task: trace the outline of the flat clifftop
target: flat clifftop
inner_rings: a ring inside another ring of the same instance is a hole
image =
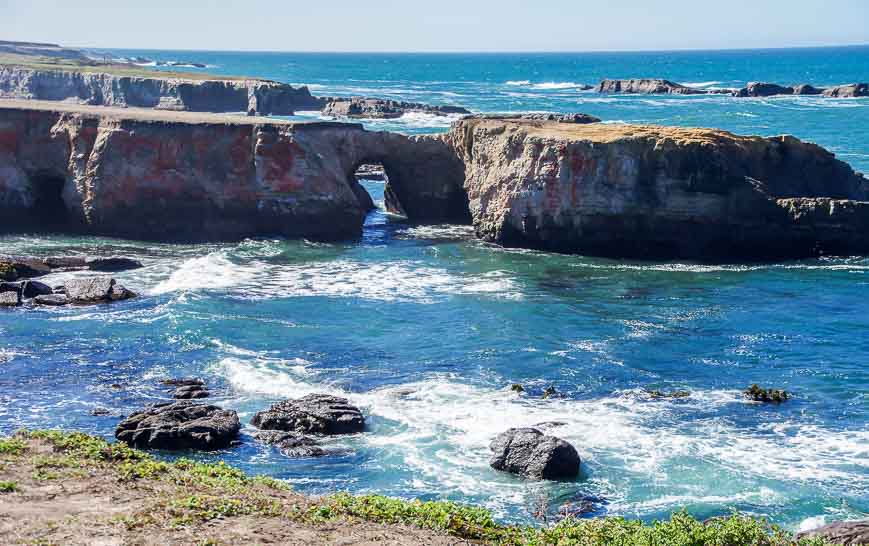
[[[102,118],[119,120],[142,121],[194,124],[215,124],[249,126],[269,125],[280,126],[311,125],[331,125],[361,128],[361,125],[332,122],[295,122],[273,118],[266,119],[236,114],[162,110],[132,107],[95,106],[67,102],[15,99],[0,99],[0,110],[36,111],[75,114],[85,118],[97,119]]]
[[[520,131],[525,135],[545,138],[575,140],[585,140],[603,143],[609,143],[621,140],[647,139],[662,140],[671,140],[680,144],[721,144],[727,142],[743,143],[762,142],[766,138],[758,136],[742,136],[720,129],[610,123],[569,124],[550,121],[504,119],[497,118],[489,119],[469,118],[461,121],[461,125],[495,131]]]

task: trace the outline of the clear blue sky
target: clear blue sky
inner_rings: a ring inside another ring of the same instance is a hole
[[[577,51],[781,47],[869,43],[869,0],[632,0],[431,0],[423,2],[412,0],[257,0],[233,1],[173,0],[0,0],[0,39],[47,41],[73,46],[133,48],[307,51]]]

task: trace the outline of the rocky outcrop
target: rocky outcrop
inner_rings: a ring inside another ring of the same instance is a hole
[[[467,198],[462,187],[463,167],[452,148],[440,137],[365,131],[359,124],[256,122],[252,118],[130,111],[122,116],[104,109],[28,103],[27,108],[0,107],[0,229],[31,229],[45,225],[56,231],[77,231],[151,240],[233,240],[259,235],[336,239],[359,236],[368,204],[362,202],[354,172],[361,163],[382,163],[388,174],[390,191],[413,222],[468,222]]]
[[[765,259],[812,256],[822,253],[861,253],[869,251],[869,182],[823,148],[788,136],[768,138],[739,136],[716,130],[602,124],[572,125],[543,122],[465,119],[455,123],[449,138],[465,164],[465,186],[476,231],[481,238],[504,245],[606,256],[704,260]]]
[[[600,93],[615,94],[678,94],[683,95],[702,94],[706,94],[707,91],[690,87],[663,79],[633,79],[621,80],[605,79],[600,82],[596,88],[596,92]]]
[[[794,94],[794,87],[786,87],[771,83],[755,82],[750,82],[746,87],[734,92],[734,96],[741,97],[767,97],[779,95],[790,95]]]
[[[141,262],[129,258],[119,257],[97,258],[71,257],[46,257],[16,256],[0,255],[0,281],[12,281],[43,276],[53,272],[62,271],[72,271],[87,270],[105,272],[116,272],[142,268]]]
[[[263,430],[273,430],[311,434],[334,435],[360,432],[364,430],[365,419],[360,410],[343,398],[328,395],[312,394],[299,399],[288,400],[274,404],[267,410],[257,413],[250,423]]]
[[[847,85],[833,87],[823,91],[823,96],[843,98],[864,97],[869,96],[869,84],[865,83],[856,83]]]
[[[822,539],[829,544],[848,546],[863,546],[869,544],[869,519],[836,522],[807,532],[798,533],[795,538],[798,541],[810,539]]]
[[[407,113],[416,112],[435,115],[470,114],[467,109],[456,106],[436,106],[424,104],[392,100],[360,97],[351,98],[336,98],[328,99],[322,110],[322,115],[343,118],[391,119],[400,117]]]
[[[216,406],[198,404],[188,401],[177,401],[171,403],[157,404],[149,408],[131,415],[117,426],[115,434],[117,438],[133,447],[142,448],[175,450],[186,449],[213,450],[228,447],[237,436],[240,429],[240,422],[235,411],[224,410]]]
[[[580,458],[575,448],[567,442],[559,438],[547,435],[534,428],[513,428],[497,436],[489,445],[494,454],[489,464],[495,469],[538,479],[567,479],[576,477],[579,472]]]
[[[264,80],[218,79],[182,79],[162,76],[155,72],[154,77],[132,76],[94,71],[54,70],[40,70],[12,65],[0,65],[0,98],[58,101],[65,101],[88,105],[154,108],[164,110],[206,112],[246,112],[252,115],[293,115],[296,110],[320,110],[324,102],[312,96],[306,87],[296,88],[286,84]]]
[[[67,280],[63,286],[62,292],[70,303],[81,304],[107,303],[114,301],[120,301],[136,297],[135,293],[118,284],[115,279],[105,276],[99,277],[79,278]]]
[[[274,431],[270,430],[256,432],[254,437],[265,444],[270,445],[278,449],[285,455],[292,458],[302,458],[321,457],[326,455],[327,451],[321,447],[320,442],[313,438],[298,433],[292,432]]]
[[[473,119],[506,120],[551,121],[562,123],[583,124],[602,122],[601,118],[582,113],[563,114],[559,113],[517,113],[515,114],[476,114],[468,117]]]

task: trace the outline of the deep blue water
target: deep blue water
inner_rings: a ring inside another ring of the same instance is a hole
[[[369,216],[363,240],[336,244],[256,239],[236,244],[161,245],[109,239],[38,236],[0,236],[2,252],[34,254],[122,254],[141,258],[146,268],[116,276],[144,297],[108,307],[3,311],[0,320],[0,433],[23,427],[63,427],[111,436],[118,417],[166,396],[156,381],[168,376],[199,375],[215,388],[215,403],[238,410],[244,422],[271,402],[312,392],[342,393],[364,409],[370,428],[362,435],[327,441],[336,453],[324,459],[292,460],[245,437],[245,446],[201,458],[222,458],[247,470],[285,478],[303,492],[355,491],[480,503],[505,520],[527,521],[542,499],[553,508],[580,497],[596,497],[596,513],[653,519],[684,506],[701,518],[741,509],[792,528],[869,512],[869,258],[848,257],[759,265],[630,262],[502,249],[476,241],[466,226],[410,226],[376,211]],[[858,169],[869,170],[869,99],[685,97],[603,97],[576,88],[604,77],[663,77],[682,82],[727,87],[755,80],[823,85],[869,80],[869,48],[858,48],[741,52],[497,55],[244,54],[192,52],[115,52],[209,63],[209,71],[312,84],[315,94],[359,94],[463,105],[478,111],[582,111],[608,120],[720,127],[744,133],[789,133],[827,146]],[[581,478],[569,483],[526,482],[487,467],[489,439],[506,428],[553,421],[566,423],[550,431],[576,444],[583,461]],[[747,403],[739,393],[752,382],[793,391],[794,399],[778,407]],[[368,126],[419,132],[445,130],[448,119],[414,116]],[[690,390],[686,399],[651,400],[645,389]],[[91,417],[95,407],[111,408],[117,416]],[[552,384],[561,396],[543,400],[541,391]],[[526,395],[509,391],[516,382],[526,385]],[[381,200],[382,184],[365,184]]]

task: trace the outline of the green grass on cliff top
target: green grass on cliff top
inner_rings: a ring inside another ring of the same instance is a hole
[[[648,523],[616,517],[580,520],[569,518],[545,527],[503,525],[496,522],[489,511],[482,508],[441,501],[408,501],[375,495],[358,496],[342,493],[322,498],[311,498],[301,504],[282,502],[273,492],[289,490],[285,483],[270,478],[252,477],[223,463],[207,464],[181,459],[174,462],[161,461],[147,453],[85,434],[54,431],[23,431],[10,438],[0,438],[0,458],[7,467],[28,456],[33,460],[43,457],[52,469],[100,469],[117,476],[118,481],[156,480],[179,487],[196,486],[208,493],[179,497],[167,506],[167,514],[151,514],[140,521],[128,521],[127,525],[146,526],[169,516],[181,524],[240,516],[286,519],[289,526],[294,521],[314,524],[345,521],[364,521],[387,525],[410,525],[485,544],[523,545],[628,546],[782,546],[796,544],[803,546],[826,546],[819,538],[796,543],[790,534],[763,520],[737,514],[700,522],[684,511],[674,513],[669,520]],[[44,442],[53,446],[54,456],[35,456],[28,452],[33,442]]]
[[[0,57],[0,65],[11,66],[40,70],[46,70],[89,73],[104,73],[118,76],[166,79],[170,78],[188,80],[259,80],[259,78],[249,78],[233,76],[223,76],[197,72],[189,72],[159,71],[133,65],[110,63],[105,63],[97,61],[79,61],[70,59],[2,53]]]

